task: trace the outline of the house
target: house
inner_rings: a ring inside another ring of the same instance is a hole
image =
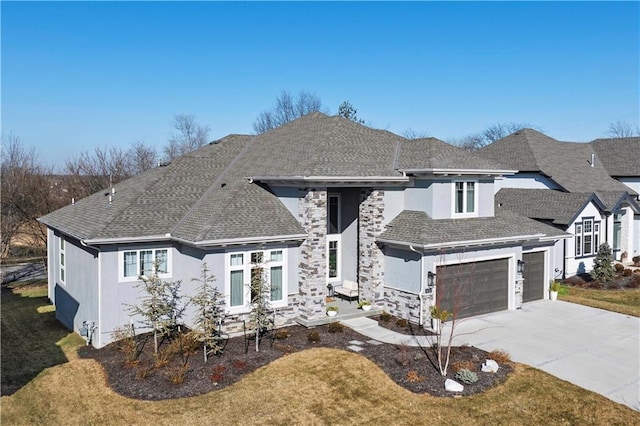
[[[497,194],[496,201],[501,207],[556,226],[572,234],[572,239],[557,243],[556,254],[565,253],[555,260],[555,268],[560,277],[590,271],[600,243],[607,241],[612,248],[615,256],[619,260],[626,252],[628,259],[640,252],[640,211],[637,202],[637,194],[629,174],[637,173],[640,162],[640,151],[629,148],[625,159],[616,163],[617,156],[606,153],[611,144],[611,140],[601,140],[590,143],[561,142],[532,129],[522,129],[480,150],[477,154],[486,159],[499,162],[507,167],[518,169],[518,173],[497,180],[495,187]],[[609,170],[618,174],[613,177]],[[626,143],[620,147],[630,147]],[[618,179],[630,179],[625,182]]]
[[[76,332],[84,322],[95,323],[93,346],[100,347],[111,341],[113,330],[133,320],[126,306],[137,303],[139,275],[151,275],[155,266],[162,279],[182,281],[181,292],[193,295],[202,264],[206,262],[226,300],[228,332],[238,331],[249,310],[250,281],[258,266],[265,272],[279,326],[296,322],[310,326],[326,322],[325,301],[329,286],[348,280],[358,282],[359,298],[370,300],[378,308],[423,325],[429,317],[429,307],[436,303],[458,310],[460,316],[517,308],[527,301],[546,298],[549,279],[553,277],[554,244],[568,236],[562,230],[510,211],[494,211],[494,181],[513,171],[432,138],[410,140],[386,131],[372,129],[342,118],[314,112],[262,135],[230,135],[172,161],[65,207],[39,219],[48,227],[49,296],[56,306],[56,317]],[[192,311],[185,316],[189,325]]]

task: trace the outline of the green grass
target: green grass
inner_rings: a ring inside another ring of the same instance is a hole
[[[307,350],[285,356],[251,374],[232,386],[197,397],[155,402],[128,399],[113,392],[107,385],[103,368],[95,360],[78,358],[73,353],[84,342],[78,335],[67,333],[53,318],[53,311],[46,301],[46,288],[24,287],[2,295],[3,387],[5,379],[5,361],[16,392],[2,398],[1,424],[63,424],[67,425],[94,424],[223,424],[227,425],[352,424],[376,424],[411,425],[428,423],[465,425],[488,424],[594,424],[624,425],[640,424],[640,413],[531,367],[515,364],[515,371],[506,383],[483,394],[461,398],[441,398],[412,393],[394,383],[373,363],[366,358],[351,352],[322,348]],[[417,370],[433,367],[425,363],[416,365]]]
[[[562,285],[559,294],[559,299],[570,302],[598,308],[620,313],[633,316],[640,317],[640,289],[608,290],[586,289],[578,287],[568,286]]]

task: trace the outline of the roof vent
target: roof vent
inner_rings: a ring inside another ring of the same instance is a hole
[[[221,183],[221,188],[223,188],[228,184],[225,183]]]

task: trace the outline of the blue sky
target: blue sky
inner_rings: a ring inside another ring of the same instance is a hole
[[[541,128],[546,134],[561,140],[586,141],[603,136],[611,122],[622,120],[636,126],[639,118],[640,7],[638,2],[611,3],[579,2],[503,2],[317,3],[125,2],[16,2],[1,2],[2,38],[2,131],[19,136],[27,146],[36,146],[45,160],[57,165],[80,151],[100,146],[129,146],[137,139],[162,148],[170,134],[172,117],[179,113],[194,114],[200,123],[210,126],[212,140],[230,133],[252,133],[252,123],[260,112],[270,108],[281,90],[315,92],[334,115],[340,102],[348,99],[371,126],[401,133],[410,128],[446,140],[462,137],[497,122],[528,122]]]

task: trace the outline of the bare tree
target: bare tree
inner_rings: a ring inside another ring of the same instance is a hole
[[[282,91],[271,110],[264,111],[259,115],[253,124],[254,133],[258,134],[266,132],[298,118],[313,112],[323,112],[324,110],[320,98],[312,93],[304,91],[299,92],[295,100],[289,91]]]
[[[142,141],[137,140],[128,151],[129,161],[129,168],[132,175],[136,175],[144,172],[154,167],[158,161],[158,155],[154,147],[147,145]]]
[[[359,124],[363,124],[366,122],[357,116],[357,110],[349,101],[345,101],[339,105],[338,110],[338,115]]]
[[[164,148],[165,160],[170,161],[180,156],[195,150],[209,142],[209,134],[210,128],[207,126],[203,126],[197,123],[194,115],[182,114],[176,114],[172,124],[174,130],[169,139],[167,144]]]
[[[36,245],[44,245],[46,241],[46,232],[35,219],[61,206],[55,198],[56,193],[52,189],[52,171],[40,163],[35,149],[25,147],[20,139],[12,134],[2,135],[2,158],[0,172],[2,177],[0,186],[1,198],[0,204],[1,244],[0,250],[3,257],[8,255],[12,239],[19,233],[23,234],[32,239],[32,243]]]
[[[401,133],[402,136],[408,139],[418,139],[430,137],[429,133],[425,131],[418,131],[411,128],[408,128]]]
[[[66,161],[65,168],[66,173],[71,181],[69,187],[70,196],[74,198],[81,198],[102,190],[129,177],[133,174],[130,160],[130,156],[128,152],[116,147],[106,148],[96,147],[93,153],[86,152],[81,152],[78,156]]]
[[[506,123],[498,123],[488,126],[482,132],[467,135],[455,141],[452,141],[452,144],[469,151],[477,150],[487,145],[503,138],[523,128],[530,128],[539,129],[539,128],[528,123],[508,122]]]
[[[629,137],[640,136],[640,126],[636,126],[635,132],[629,123],[625,121],[617,121],[613,123],[610,123],[607,135],[613,138],[622,138]]]

